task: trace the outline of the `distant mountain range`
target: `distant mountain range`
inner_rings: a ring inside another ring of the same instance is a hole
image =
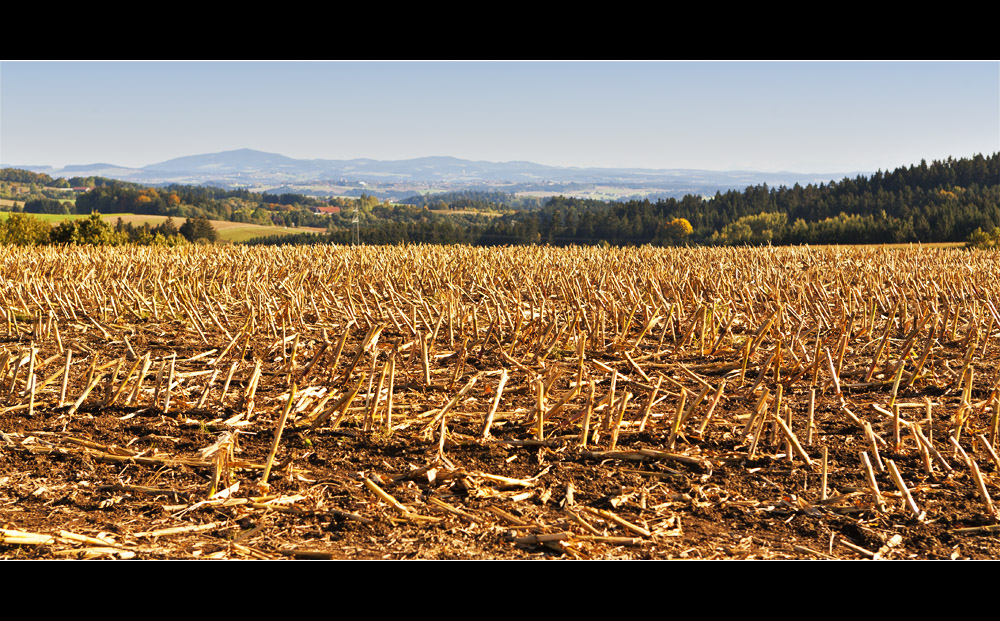
[[[775,186],[827,182],[863,172],[805,174],[792,172],[718,171],[687,169],[589,168],[549,166],[526,161],[496,162],[474,161],[444,156],[385,161],[370,159],[333,160],[319,159],[295,159],[283,155],[248,149],[181,157],[139,168],[130,168],[104,163],[73,165],[57,168],[42,166],[13,166],[60,177],[101,176],[143,183],[188,183],[232,186],[297,184],[312,181],[346,181],[371,183],[520,184],[603,184],[656,187],[669,191],[738,188],[764,183]]]

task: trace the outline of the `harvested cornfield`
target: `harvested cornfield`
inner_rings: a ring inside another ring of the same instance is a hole
[[[0,266],[0,558],[657,558],[995,558],[1000,556],[998,426],[1000,359],[1000,254],[919,248],[608,249],[531,247],[527,248],[409,247],[6,248]]]

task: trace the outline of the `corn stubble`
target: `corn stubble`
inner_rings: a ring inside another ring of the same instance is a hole
[[[348,521],[366,528],[379,521],[418,533],[461,525],[466,538],[500,537],[492,555],[560,554],[573,558],[700,557],[920,557],[907,547],[907,530],[930,529],[943,517],[960,537],[996,537],[1000,392],[1000,257],[995,253],[900,248],[554,249],[556,248],[372,247],[6,248],[0,263],[0,419],[4,451],[129,466],[142,485],[111,484],[114,492],[161,503],[171,519],[136,524],[113,540],[52,529],[24,532],[14,516],[0,528],[0,555],[32,545],[43,556],[193,557],[209,538],[218,544],[204,556],[270,558],[376,555],[378,536],[365,553],[345,551],[328,538],[269,544],[263,516],[277,514],[303,523]],[[316,474],[302,445],[331,453],[343,441],[411,447],[408,470],[396,471],[370,464],[332,484]],[[743,513],[823,522],[830,542],[758,541],[747,550],[731,544],[728,518]],[[163,443],[155,450],[93,442],[83,430],[105,418],[148,421],[161,437],[192,426],[206,433],[201,452]],[[180,469],[200,473],[206,483],[177,489],[155,483],[163,472]],[[683,525],[708,510],[719,532],[696,539]],[[468,454],[490,446],[510,456],[488,471]],[[211,529],[213,514],[261,523],[246,533],[226,521]],[[579,472],[568,484],[553,472],[569,468]],[[843,533],[866,532],[886,544],[853,538]],[[261,449],[251,455],[240,447],[259,437]],[[351,500],[338,508],[332,488]]]

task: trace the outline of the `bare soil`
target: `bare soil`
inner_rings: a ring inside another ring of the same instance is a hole
[[[969,462],[948,440],[951,435],[976,463],[988,494],[998,497],[998,465],[977,437],[996,433],[997,326],[979,326],[971,392],[952,376],[969,347],[961,324],[934,337],[929,375],[895,391],[903,422],[897,445],[890,414],[894,383],[889,359],[879,363],[869,382],[862,382],[882,333],[878,324],[866,338],[859,318],[837,380],[823,366],[798,378],[789,356],[776,381],[765,361],[774,350],[766,338],[743,373],[741,343],[754,336],[766,313],[731,329],[735,345],[711,351],[722,327],[684,344],[683,332],[695,307],[660,344],[660,328],[645,343],[639,332],[651,316],[636,318],[629,338],[638,344],[627,358],[609,339],[596,348],[589,339],[581,362],[570,338],[546,355],[517,346],[515,329],[487,339],[490,320],[481,308],[477,330],[457,319],[450,336],[446,319],[428,349],[430,384],[425,379],[418,342],[402,320],[374,320],[383,328],[375,343],[365,342],[371,328],[359,311],[352,326],[322,304],[323,296],[262,318],[224,359],[218,354],[249,319],[234,297],[219,296],[217,327],[197,294],[160,299],[154,318],[136,303],[134,318],[106,297],[61,296],[77,312],[58,308],[58,338],[8,277],[4,291],[8,327],[0,339],[0,434],[0,559],[126,558],[365,559],[983,559],[1000,557],[1000,527],[986,506]],[[764,410],[780,412],[811,463],[796,452],[772,415],[746,429],[763,394]],[[36,384],[54,375],[29,409],[28,355],[34,345]],[[150,366],[133,403],[129,369],[150,354]],[[927,470],[916,438],[915,423],[940,455]],[[510,375],[487,437],[482,433],[503,373]],[[392,421],[386,420],[389,376],[381,373],[395,356]],[[544,319],[531,338],[527,318],[518,338],[547,345]],[[64,404],[60,404],[61,373],[69,349],[74,350]],[[199,309],[203,325],[196,325],[180,307],[179,299]],[[873,462],[877,498],[864,471],[862,452]],[[546,382],[541,429],[537,420],[538,381]],[[889,471],[896,465],[914,504],[910,505]],[[908,327],[902,320],[890,343],[898,351]],[[357,397],[316,422],[355,387]],[[675,414],[693,403],[697,406],[678,427]],[[159,288],[138,286],[151,306]],[[251,400],[251,380],[259,361],[261,376]],[[805,370],[814,352],[795,352]],[[725,386],[710,417],[711,399],[725,379]],[[232,382],[224,395],[221,386],[235,361]],[[774,330],[791,340],[794,323]],[[810,391],[816,388],[813,422],[809,422]],[[276,284],[283,277],[275,259],[270,267]],[[646,409],[650,388],[658,383],[657,396]],[[197,404],[217,369],[204,404]]]

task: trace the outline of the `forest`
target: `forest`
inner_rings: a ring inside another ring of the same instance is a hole
[[[612,246],[860,244],[966,242],[989,246],[992,232],[1000,226],[1000,153],[919,164],[828,183],[773,187],[758,185],[708,196],[688,195],[682,198],[637,199],[615,202],[558,196],[545,201],[484,189],[412,197],[400,205],[368,195],[323,199],[297,194],[273,194],[199,186],[174,185],[151,187],[99,178],[53,179],[47,175],[12,169],[0,171],[1,195],[14,184],[31,184],[22,211],[39,214],[130,213],[293,227],[323,227],[327,232],[256,238],[246,243],[269,244],[351,243],[355,238],[366,244],[434,243],[484,246],[542,244],[558,246],[607,244]],[[75,202],[62,195],[81,184],[90,189],[76,194]]]
[[[23,206],[11,210],[37,214],[58,214],[125,213],[168,216],[176,218],[202,218],[263,225],[327,227],[329,217],[315,213],[316,208],[329,204],[323,200],[299,194],[277,194],[250,192],[244,189],[229,190],[215,187],[170,184],[159,188],[99,177],[60,179],[41,173],[15,169],[2,169],[0,173],[0,197],[24,202]],[[86,189],[74,193],[71,188]]]
[[[549,244],[558,246],[608,244],[617,246],[698,244],[711,245],[859,244],[961,242],[1000,226],[1000,152],[990,156],[936,161],[826,184],[773,188],[762,185],[717,194],[711,198],[689,195],[681,199],[669,198],[612,202],[562,197],[550,198],[541,208],[513,210],[498,197],[462,197],[465,205],[477,211],[497,210],[502,216],[459,219],[418,209],[368,210],[358,219],[358,233],[361,243],[457,243],[490,246],[495,245]],[[278,238],[260,238],[250,243],[348,243],[353,233],[348,215],[343,212],[327,234],[307,234]]]

